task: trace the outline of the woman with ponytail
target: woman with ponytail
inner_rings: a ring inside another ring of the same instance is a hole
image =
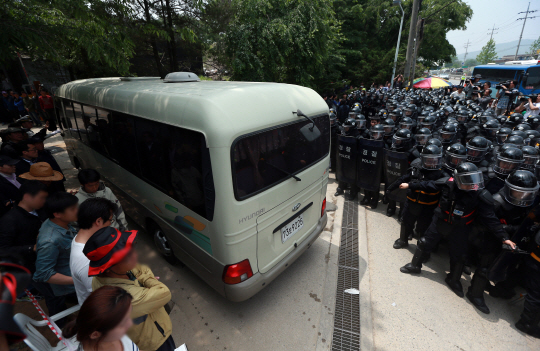
[[[66,338],[76,337],[80,344],[77,351],[139,351],[139,349],[130,339],[126,334],[129,329],[133,324],[131,317],[132,306],[131,304],[132,296],[123,289],[118,287],[108,286],[104,286],[91,293],[83,304],[76,319],[66,325],[63,331],[63,336]]]

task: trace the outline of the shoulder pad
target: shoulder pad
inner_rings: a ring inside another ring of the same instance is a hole
[[[481,201],[485,203],[490,205],[494,205],[494,201],[495,201],[492,195],[485,189],[481,189],[480,192],[479,197]]]
[[[421,159],[419,158],[417,158],[413,160],[410,165],[412,169],[413,167],[416,168],[421,168]]]
[[[504,205],[505,201],[500,192],[496,193],[497,194],[492,195],[492,197],[494,201],[495,207],[497,208]]]
[[[447,183],[449,181],[453,181],[453,178],[451,177],[443,177],[439,179],[434,182],[438,185],[443,185]]]

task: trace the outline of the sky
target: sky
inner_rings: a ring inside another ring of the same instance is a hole
[[[465,44],[470,40],[469,52],[479,50],[486,44],[490,37],[492,27],[500,29],[494,31],[493,38],[496,43],[504,43],[518,40],[523,24],[523,20],[516,20],[519,18],[525,17],[525,13],[517,14],[520,12],[526,12],[529,1],[531,3],[529,11],[538,10],[537,12],[529,13],[530,17],[537,16],[533,19],[527,19],[522,39],[537,39],[540,35],[540,0],[463,0],[473,9],[473,15],[471,19],[467,24],[467,30],[451,31],[447,33],[447,39],[455,48],[458,55],[465,52]]]

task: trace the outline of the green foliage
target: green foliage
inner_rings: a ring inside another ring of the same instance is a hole
[[[465,66],[472,67],[476,66],[480,63],[474,58],[470,58],[465,61],[464,60]]]
[[[491,38],[482,49],[481,51],[476,58],[477,61],[481,64],[486,64],[492,62],[498,57],[496,52],[495,45],[495,41]]]
[[[16,51],[38,58],[49,60],[67,66],[79,61],[98,63],[110,69],[125,74],[129,72],[129,59],[133,52],[133,43],[127,35],[123,21],[124,17],[129,13],[129,9],[123,0],[110,0],[106,1],[94,0],[19,0],[0,3],[0,33],[0,62],[5,62],[15,57]]]
[[[225,40],[228,65],[232,70],[232,80],[238,80],[282,82],[315,87],[317,78],[321,78],[332,65],[328,61],[340,59],[335,53],[340,37],[330,0],[239,0],[237,4],[237,12],[227,31]]]
[[[539,53],[538,50],[540,50],[540,37],[534,41],[531,45],[529,49],[529,54],[535,56],[536,58]]]

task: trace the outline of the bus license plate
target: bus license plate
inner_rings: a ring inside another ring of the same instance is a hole
[[[291,222],[282,228],[281,229],[282,243],[286,242],[286,241],[302,228],[304,224],[302,215],[300,215]]]

